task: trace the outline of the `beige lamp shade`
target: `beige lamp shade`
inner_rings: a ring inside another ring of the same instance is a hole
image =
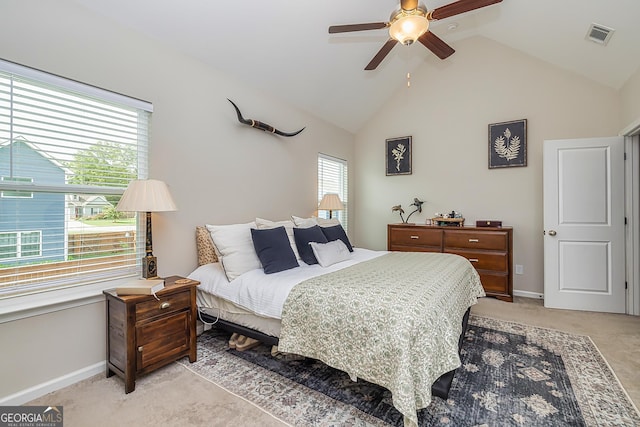
[[[344,206],[338,195],[334,193],[326,193],[323,197],[318,207],[319,210],[327,210],[331,211],[336,210],[343,210]]]
[[[329,210],[329,218],[332,218],[332,212],[335,210],[344,210],[344,206],[338,195],[334,193],[326,193],[323,197],[319,205],[318,206],[318,210]]]
[[[146,180],[134,180],[130,182],[128,187],[125,191],[116,208],[117,211],[132,212],[152,212],[173,211],[178,210],[166,184],[162,181],[151,179]]]

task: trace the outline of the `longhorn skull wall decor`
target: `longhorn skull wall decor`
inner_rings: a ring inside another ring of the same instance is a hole
[[[286,137],[291,137],[297,135],[305,129],[304,127],[298,131],[290,133],[281,131],[270,125],[256,120],[250,119],[244,119],[239,109],[234,102],[229,99],[228,100],[234,107],[236,111],[239,122],[260,130],[271,133]]]

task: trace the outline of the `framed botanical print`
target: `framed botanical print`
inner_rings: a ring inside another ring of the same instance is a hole
[[[488,158],[488,165],[489,169],[496,168],[527,166],[527,143],[526,139],[527,129],[527,119],[491,124],[489,125]]]
[[[412,136],[406,136],[404,137],[386,139],[385,150],[386,148],[386,176],[399,175],[407,175],[412,173]]]

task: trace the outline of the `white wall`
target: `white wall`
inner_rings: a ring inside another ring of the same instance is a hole
[[[89,13],[68,0],[52,2],[3,1],[0,7],[3,24],[0,28],[0,57],[12,61],[152,102],[154,106],[150,147],[150,177],[168,182],[179,211],[154,215],[154,254],[158,257],[159,275],[188,274],[196,265],[195,226],[207,222],[220,224],[254,220],[255,215],[279,221],[293,214],[301,216],[313,214],[316,204],[317,153],[321,152],[353,161],[354,135],[289,106],[257,88],[241,82]],[[105,353],[104,303],[95,303],[59,312],[0,324],[1,359],[0,370],[0,399],[30,387],[102,361]],[[226,98],[234,100],[247,118],[255,118],[289,132],[307,126],[300,135],[292,138],[280,138],[239,124],[232,106]],[[60,338],[37,341],[43,335]]]
[[[436,212],[460,211],[466,219],[465,225],[473,225],[477,219],[495,219],[514,227],[514,264],[524,265],[524,275],[514,275],[514,290],[543,293],[542,143],[546,139],[592,137],[617,135],[621,128],[620,100],[617,92],[484,38],[474,38],[455,44],[456,53],[443,63],[434,56],[411,75],[411,88],[399,87],[396,93],[356,136],[356,185],[357,189],[355,231],[358,244],[375,249],[386,249],[386,224],[401,221],[391,210],[392,205],[402,204],[406,211],[415,196],[426,201],[423,214],[413,216],[410,222],[422,222]],[[488,124],[527,118],[527,167],[488,170]],[[413,136],[413,174],[401,176],[385,176],[384,139],[406,135]]]
[[[543,139],[615,135],[625,123],[620,123],[620,97],[616,92],[489,41],[478,38],[454,45],[458,52],[445,62],[433,59],[412,75],[411,90],[402,87],[356,137],[350,134],[291,107],[245,82],[240,82],[86,12],[68,0],[31,2],[8,0],[0,4],[0,57],[153,102],[150,176],[168,182],[180,211],[154,215],[154,254],[158,257],[160,275],[187,274],[195,265],[194,226],[199,224],[248,221],[257,216],[278,220],[292,213],[302,216],[314,212],[317,151],[348,159],[350,166],[353,239],[358,245],[380,250],[386,248],[386,224],[399,219],[389,208],[401,202],[406,208],[415,195],[427,200],[424,215],[411,217],[419,222],[434,212],[455,209],[464,213],[469,224],[478,219],[501,219],[515,228],[515,262],[525,266],[525,276],[515,276],[515,289],[542,292],[542,229],[541,146]],[[40,383],[95,365],[105,358],[104,303],[93,304],[1,324],[0,399]],[[503,170],[487,170],[487,124],[523,118],[529,119],[528,167]],[[384,173],[384,138],[413,135],[413,175],[387,178]],[[246,117],[265,121],[287,131],[308,127],[296,138],[278,138],[239,125],[227,97],[236,101]],[[625,117],[639,116],[631,98],[638,99],[638,76],[623,110]]]
[[[640,118],[640,69],[638,69],[628,80],[621,89],[620,92],[622,107],[622,119],[623,127],[636,123]]]

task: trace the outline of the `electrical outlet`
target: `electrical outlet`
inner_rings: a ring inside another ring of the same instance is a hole
[[[515,269],[515,274],[519,275],[523,275],[524,273],[524,269],[523,265],[516,264]]]

